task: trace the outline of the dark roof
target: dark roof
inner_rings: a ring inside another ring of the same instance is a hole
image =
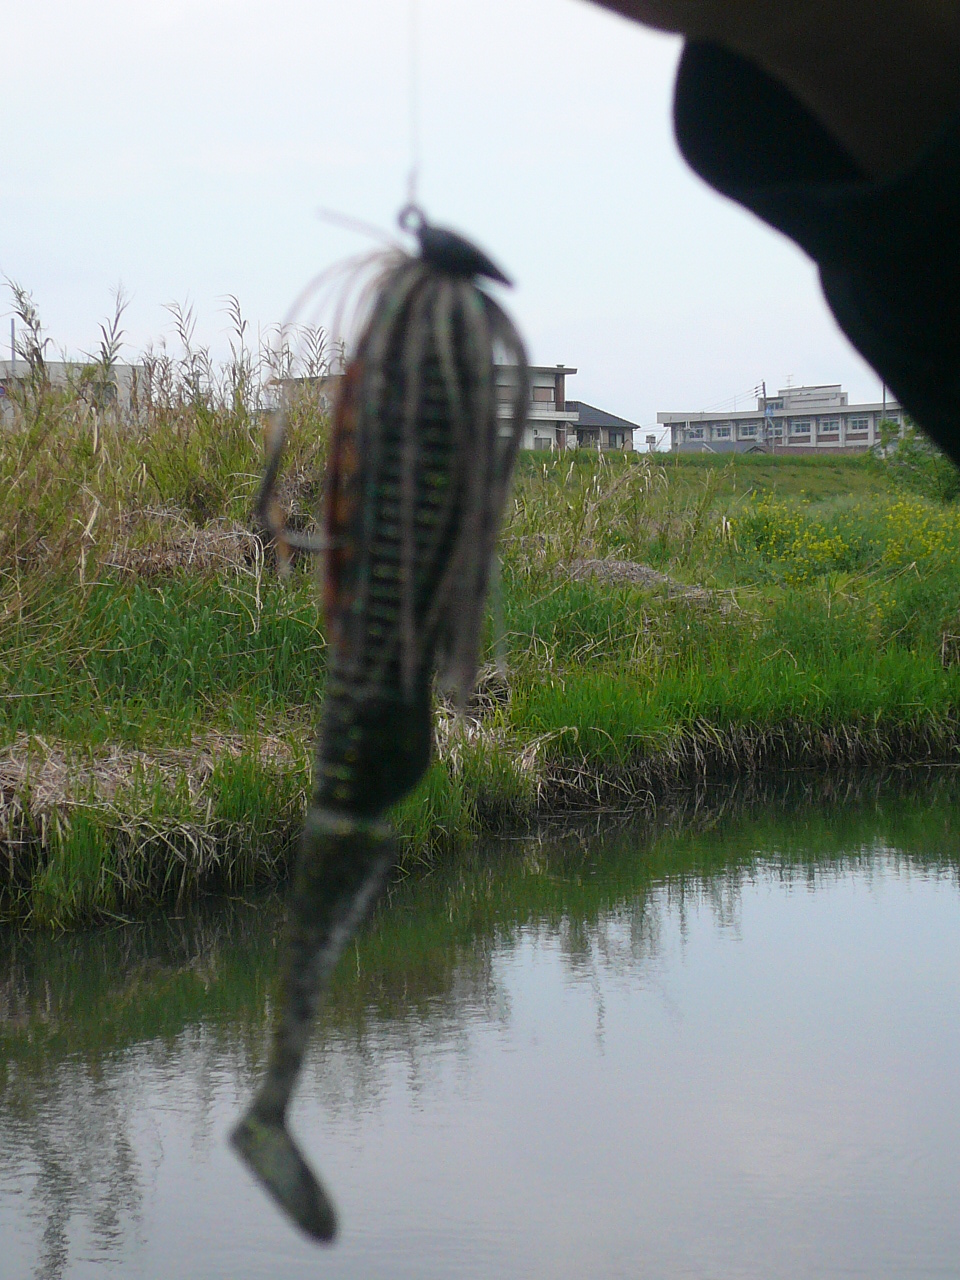
[[[679,446],[678,452],[705,452],[719,454],[760,452],[766,452],[765,447],[755,441],[718,440],[708,442],[704,441],[686,442]]]
[[[583,427],[598,427],[622,429],[631,431],[639,429],[638,424],[629,421],[581,401],[567,401],[565,405],[565,411],[569,413],[579,413],[578,426]]]

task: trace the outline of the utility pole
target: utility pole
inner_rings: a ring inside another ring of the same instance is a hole
[[[763,425],[760,429],[760,444],[767,445],[767,379],[764,378],[760,386],[760,396],[763,400]]]

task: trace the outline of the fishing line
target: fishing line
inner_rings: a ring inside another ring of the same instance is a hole
[[[420,108],[420,39],[419,0],[409,0],[408,15],[408,116],[410,160],[407,189],[407,205],[416,205],[421,161]]]

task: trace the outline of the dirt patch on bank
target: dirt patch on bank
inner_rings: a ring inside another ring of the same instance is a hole
[[[30,810],[37,815],[70,803],[113,802],[120,792],[142,789],[145,784],[164,787],[186,786],[191,796],[200,791],[224,759],[239,759],[252,753],[250,739],[235,735],[209,733],[195,739],[189,747],[154,752],[113,745],[98,750],[82,751],[75,746],[49,742],[38,736],[22,736],[0,752],[0,829],[9,807],[28,799]],[[256,741],[255,754],[260,763],[286,769],[292,767],[297,757],[288,739],[266,735]]]
[[[567,567],[568,576],[577,582],[592,579],[607,583],[620,584],[625,583],[634,584],[698,606],[713,608],[728,612],[738,607],[733,593],[682,583],[666,574],[640,562],[613,558],[598,559],[579,559],[571,562]]]

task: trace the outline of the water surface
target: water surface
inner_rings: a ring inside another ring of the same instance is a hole
[[[291,1121],[341,1208],[342,1239],[327,1251],[297,1237],[253,1184],[223,1141],[262,1064],[281,907],[275,898],[220,904],[183,918],[59,939],[0,935],[0,1277],[25,1277],[418,1277],[669,1278],[960,1277],[960,907],[958,791],[949,778],[937,785],[776,802],[711,803],[694,818],[581,831],[478,850],[453,867],[400,887],[342,966]]]

